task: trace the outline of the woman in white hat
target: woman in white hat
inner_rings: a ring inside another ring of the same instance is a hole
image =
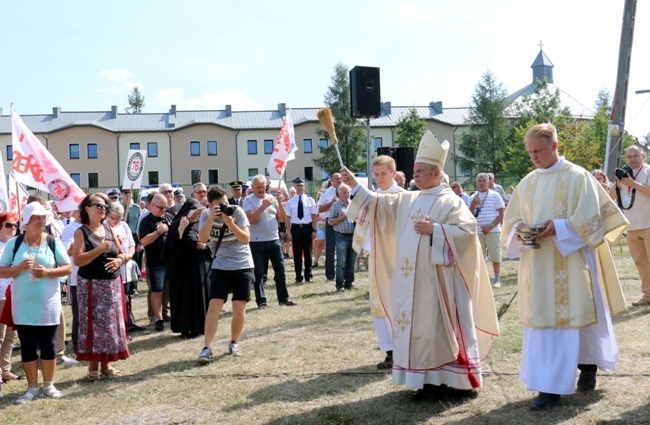
[[[64,395],[53,386],[56,363],[55,336],[61,314],[60,287],[58,278],[71,274],[72,268],[68,255],[60,240],[49,237],[44,231],[48,211],[39,202],[31,202],[23,210],[21,228],[25,234],[13,238],[7,242],[0,261],[0,278],[12,277],[12,312],[13,320],[16,325],[21,346],[21,358],[28,385],[27,392],[15,401],[18,405],[30,402],[41,393],[48,398],[60,398]],[[40,366],[43,378],[43,390],[39,392],[38,379],[39,358],[37,346],[40,350]]]

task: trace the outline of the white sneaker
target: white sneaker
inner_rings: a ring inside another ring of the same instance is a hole
[[[501,286],[502,286],[500,281],[498,281],[494,283],[493,286],[495,288],[501,288]]]
[[[30,402],[39,395],[39,390],[38,388],[34,388],[32,389],[28,389],[24,395],[18,398],[15,402],[15,404],[19,404],[20,405],[25,404]]]
[[[198,358],[198,362],[201,364],[206,364],[212,361],[213,358],[211,349],[208,347],[204,347],[201,352]]]
[[[55,399],[61,398],[63,397],[63,393],[59,390],[54,387],[55,386],[51,386],[43,389],[42,393],[45,397]]]
[[[240,356],[243,354],[242,353],[237,343],[230,342],[228,347],[229,353],[234,356]]]
[[[70,358],[65,355],[61,356],[62,357],[57,358],[57,364],[59,365],[70,366],[74,366],[79,364],[79,361]]]

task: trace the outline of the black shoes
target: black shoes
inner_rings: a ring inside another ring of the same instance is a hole
[[[596,386],[596,371],[586,370],[581,370],[577,384],[577,390],[580,392],[587,392],[594,391]]]
[[[159,319],[155,321],[155,330],[159,332],[163,331],[165,327],[164,326],[164,321],[163,319]]]
[[[135,325],[131,325],[128,329],[129,332],[139,332],[147,330],[145,329],[147,328],[143,327],[133,324]]]
[[[561,401],[561,396],[558,394],[552,394],[548,393],[540,392],[533,400],[530,405],[530,409],[536,411],[540,411],[549,409],[551,407],[559,405]]]
[[[377,365],[377,369],[382,370],[391,370],[393,367],[393,362],[392,351],[388,351],[390,352],[387,352],[384,361],[378,364]]]

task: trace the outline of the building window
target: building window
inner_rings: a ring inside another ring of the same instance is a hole
[[[147,145],[147,153],[148,157],[158,157],[158,149],[157,142],[148,142]]]
[[[269,178],[270,176],[269,171],[268,173],[268,168],[265,167],[264,169],[264,173],[265,177]]]
[[[193,156],[200,156],[200,142],[198,141],[190,141],[190,155]]]
[[[271,154],[273,153],[274,145],[274,141],[272,140],[264,140],[264,154]]]
[[[70,176],[72,179],[77,185],[77,186],[81,187],[80,173],[70,173]]]
[[[325,169],[321,168],[320,171],[320,176],[321,180],[326,180],[329,176],[329,175]]]
[[[248,171],[248,178],[250,179],[254,176],[258,174],[258,168],[249,168]]]
[[[303,145],[304,153],[313,153],[313,146],[312,139],[303,139]]]
[[[327,149],[329,145],[328,139],[324,139],[323,138],[319,139],[319,147],[323,150]]]
[[[191,183],[192,185],[198,182],[202,182],[201,177],[202,173],[200,169],[194,169],[196,170],[191,170]]]
[[[151,185],[155,185],[159,184],[159,179],[158,172],[156,171],[149,171],[148,174],[148,183]]]
[[[87,158],[90,159],[96,159],[98,156],[98,151],[97,144],[95,143],[88,143],[87,146]],[[89,187],[96,187],[94,186],[90,186],[89,184]]]
[[[374,140],[374,145],[375,151],[379,148],[383,146],[383,142],[382,137],[375,137]]]
[[[208,184],[218,184],[219,182],[219,173],[218,169],[209,169],[208,172]]]
[[[248,140],[247,145],[247,150],[249,155],[253,155],[257,154],[257,140]]]
[[[305,180],[309,181],[313,181],[313,167],[309,166],[310,167],[304,167],[304,170]]]
[[[129,149],[132,150],[140,150],[140,143],[130,143],[129,145]]]
[[[6,159],[12,161],[13,159],[13,146],[11,145],[7,145],[6,148]]]
[[[216,140],[210,140],[208,141],[207,142],[207,153],[209,156],[218,155],[217,142]]]
[[[80,159],[79,144],[70,144],[69,147],[69,158],[72,159]]]
[[[88,173],[88,187],[91,188],[95,188],[99,187],[99,180],[98,173]]]

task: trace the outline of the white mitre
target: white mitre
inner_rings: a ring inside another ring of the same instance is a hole
[[[444,167],[450,144],[446,139],[441,145],[431,131],[427,130],[425,134],[422,137],[420,142],[415,160],[415,163],[419,162],[437,166],[441,171]]]

